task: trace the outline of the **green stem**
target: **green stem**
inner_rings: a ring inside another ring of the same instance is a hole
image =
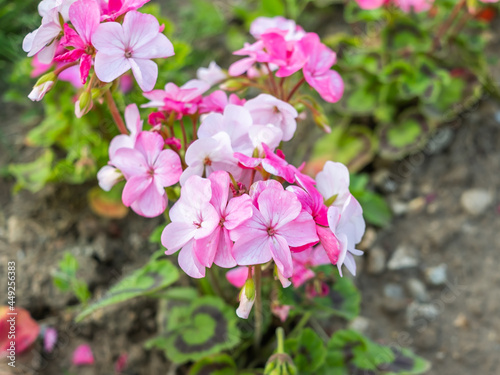
[[[305,81],[305,80],[304,76],[293,88],[286,99],[286,102],[290,102],[291,99],[296,92]]]
[[[282,327],[278,327],[276,332],[277,336],[277,352],[278,354],[282,354],[285,353],[284,346],[284,330]]]
[[[117,126],[121,133],[127,135],[128,131],[124,123],[120,113],[117,107],[110,90],[105,91],[105,98],[110,111],[113,118]]]
[[[254,274],[256,294],[255,303],[255,339],[254,343],[255,349],[259,348],[262,336],[263,317],[262,314],[262,306],[261,283],[261,278],[262,276],[261,265],[254,265]]]
[[[287,336],[290,338],[291,338],[297,335],[301,332],[304,327],[308,322],[312,316],[312,313],[310,312],[306,312],[302,317],[298,324],[294,327],[293,331]]]

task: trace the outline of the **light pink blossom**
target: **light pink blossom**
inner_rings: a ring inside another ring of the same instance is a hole
[[[44,349],[46,352],[51,353],[53,350],[57,342],[58,334],[56,329],[52,327],[47,327],[45,330],[43,335]]]
[[[226,79],[227,76],[221,68],[215,61],[211,61],[208,67],[200,67],[197,71],[197,77],[198,79],[207,83],[211,86],[213,86],[218,83]]]
[[[159,58],[164,58],[174,55],[173,45],[160,31],[160,25],[154,16],[147,14],[143,14],[133,10],[127,13],[122,24],[115,22],[108,22],[99,25],[92,38],[92,42],[97,51],[95,59],[95,71],[99,79],[104,82],[111,82],[126,72],[131,69],[141,89],[146,92],[153,90],[158,74],[158,65],[150,59]]]
[[[277,16],[272,18],[266,17],[259,17],[255,19],[252,23],[250,27],[250,33],[255,39],[260,39],[263,34],[278,30],[286,31],[285,38],[287,40],[299,40],[304,34],[304,30],[293,21],[280,16]]]
[[[192,176],[186,181],[181,190],[181,197],[174,205],[169,212],[171,223],[166,226],[162,233],[161,239],[163,246],[167,249],[166,254],[170,255],[181,249],[178,259],[179,265],[188,275],[194,278],[201,278],[205,276],[205,267],[198,259],[194,250],[195,241],[209,236],[216,228],[220,222],[220,218],[216,210],[210,202],[212,195],[212,188],[211,181],[197,176]]]
[[[298,114],[295,108],[288,103],[278,99],[271,95],[267,94],[261,94],[253,99],[247,101],[244,106],[250,113],[254,124],[263,125],[271,124],[281,129],[283,133],[283,141],[289,141],[293,136],[296,130],[297,125],[296,120]]]
[[[317,174],[316,179],[316,187],[326,201],[333,201],[329,203],[341,208],[350,196],[349,187],[350,182],[349,171],[345,165],[337,162],[327,161],[324,166],[322,171]]]
[[[239,265],[250,265],[266,263],[273,259],[280,273],[287,279],[293,275],[293,267],[290,246],[295,247],[301,246],[318,240],[312,218],[308,213],[302,211],[301,204],[293,193],[284,190],[282,184],[275,182],[258,182],[252,186],[250,194],[254,202],[252,217],[231,232],[231,237],[235,242],[233,249],[233,255]]]
[[[247,194],[229,199],[229,192],[230,178],[227,172],[223,171],[216,171],[207,178],[211,181],[212,193],[210,202],[217,212],[219,219],[219,224],[209,236],[195,241],[194,247],[194,251],[200,263],[207,267],[211,267],[213,263],[224,268],[229,268],[237,266],[232,254],[233,244],[230,238],[230,231],[236,228],[252,216],[252,203],[250,198]]]
[[[167,197],[164,188],[176,184],[182,172],[180,158],[174,151],[164,148],[164,139],[157,133],[143,131],[138,135],[133,149],[129,148],[120,148],[114,154],[112,162],[123,174],[127,181],[122,194],[123,205],[130,207],[141,216],[154,217],[164,212],[167,202]]]

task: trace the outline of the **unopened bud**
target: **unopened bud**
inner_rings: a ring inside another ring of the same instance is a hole
[[[298,373],[296,368],[291,358],[288,354],[284,353],[277,353],[270,357],[267,363],[264,371],[264,375],[295,375]]]
[[[93,105],[92,94],[87,91],[83,91],[78,100],[75,104],[75,114],[77,118],[81,118],[84,115],[89,112]]]
[[[33,101],[41,101],[44,96],[52,87],[57,79],[56,75],[52,72],[46,74],[39,78],[32,90],[27,97]]]
[[[255,299],[255,284],[252,278],[248,278],[240,292],[239,298],[240,304],[236,311],[238,317],[243,319],[247,319],[250,313],[254,303]]]
[[[331,134],[331,129],[328,123],[328,119],[327,118],[323,113],[317,112],[315,113],[313,113],[313,119],[317,126],[325,132],[329,134],[330,132]]]
[[[224,82],[224,83],[220,85],[220,87],[222,90],[231,91],[237,91],[242,89],[245,87],[244,83],[240,80],[236,79],[231,79]]]

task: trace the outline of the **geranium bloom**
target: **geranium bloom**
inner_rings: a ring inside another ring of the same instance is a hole
[[[92,37],[92,42],[97,51],[95,59],[95,71],[99,79],[104,82],[111,82],[126,72],[131,69],[142,91],[151,91],[154,87],[158,74],[158,66],[150,59],[168,57],[174,55],[173,45],[160,31],[160,25],[154,16],[147,14],[142,14],[136,11],[131,11],[126,14],[122,25],[116,22],[101,23]]]
[[[351,195],[350,195],[342,207],[332,206],[328,209],[328,222],[331,230],[337,238],[341,248],[340,254],[337,262],[337,266],[341,276],[342,274],[341,267],[343,263],[354,276],[356,273],[356,264],[353,255],[363,255],[362,251],[355,249],[355,245],[360,242],[363,236],[366,226],[365,222],[362,215],[362,208],[358,201]]]
[[[202,99],[202,94],[211,88],[209,84],[200,80],[191,80],[179,87],[173,83],[167,83],[164,90],[154,90],[143,95],[151,101],[148,103],[141,106],[144,108],[159,108],[168,112],[173,111],[179,114],[178,119],[184,115],[195,114]]]
[[[80,75],[82,83],[86,82],[92,63],[92,55],[94,51],[92,44],[92,36],[99,25],[100,21],[100,9],[95,0],[78,0],[69,8],[69,18],[72,24],[75,28],[76,32],[66,24],[64,27],[64,36],[61,40],[61,46],[66,47],[72,47],[73,49],[56,57],[56,61],[61,61],[68,62],[80,60]]]
[[[207,177],[213,172],[219,170],[227,171],[232,174],[234,178],[238,178],[241,172],[236,159],[233,155],[233,151],[231,145],[231,141],[227,133],[220,132],[211,137],[198,139],[189,146],[185,155],[185,160],[188,167],[184,171],[180,179],[181,186],[185,183],[188,178],[194,175]]]
[[[102,20],[114,20],[121,15],[132,10],[136,10],[151,0],[99,0],[100,5],[102,13]]]
[[[83,345],[78,346],[73,353],[72,362],[75,366],[91,365],[94,364],[94,357],[91,349],[90,346],[86,344],[81,344]]]
[[[164,247],[167,248],[166,254],[170,255],[181,249],[178,259],[179,265],[188,275],[194,278],[201,278],[205,276],[205,267],[198,259],[194,250],[194,244],[196,240],[209,236],[215,229],[220,222],[220,218],[216,210],[210,202],[212,195],[211,181],[197,176],[192,176],[186,181],[181,190],[181,198],[177,201],[169,212],[169,216],[172,222],[166,226],[162,233],[161,240]]]
[[[110,163],[100,169],[97,175],[99,185],[103,190],[108,191],[119,181],[123,178],[122,173],[113,166],[113,159],[117,150],[121,148],[134,148],[137,137],[142,130],[143,122],[140,118],[140,114],[136,104],[129,104],[125,110],[125,123],[130,133],[129,135],[121,134],[114,137],[110,144],[108,154],[109,152]]]
[[[259,39],[263,34],[277,30],[286,31],[285,38],[287,40],[299,40],[305,33],[301,27],[296,25],[295,21],[291,20],[285,18],[280,16],[277,16],[272,18],[266,17],[259,17],[255,19],[252,23],[250,27],[250,33],[254,38]]]
[[[294,194],[284,190],[282,185],[275,181],[271,180],[264,182],[259,181],[252,186],[250,194],[254,202],[253,216],[240,226],[231,232],[231,237],[235,242],[233,249],[233,255],[239,265],[251,265],[267,263],[273,258],[280,273],[287,279],[293,275],[293,267],[290,246],[297,247],[310,243],[318,241],[313,220],[309,214],[303,211],[300,203]]]
[[[287,77],[300,70],[304,65],[307,60],[307,56],[296,41],[290,41],[285,39],[286,32],[280,31],[276,31],[261,35],[261,39],[263,43],[267,56],[263,59],[257,60],[259,62],[267,62],[278,66],[279,68],[275,74],[278,77]]]
[[[413,11],[417,13],[423,12],[429,10],[432,6],[434,2],[434,0],[395,0],[395,4],[402,10],[407,13],[409,13]]]
[[[390,0],[356,0],[356,1],[361,8],[367,10],[375,9],[379,8],[383,5],[389,1]]]
[[[228,173],[224,171],[216,171],[207,178],[211,181],[212,195],[210,202],[214,207],[219,217],[219,224],[211,234],[204,238],[197,240],[194,245],[194,251],[200,263],[207,267],[211,267],[213,263],[226,269],[237,265],[232,255],[233,243],[230,238],[230,232],[252,216],[252,203],[249,195],[244,195],[230,199],[228,203],[230,179]]]
[[[59,44],[59,42],[55,40],[63,30],[59,21],[59,14],[57,8],[54,8],[47,12],[47,13],[42,19],[42,23],[40,27],[27,35],[24,39],[22,47],[24,51],[28,53],[28,57],[31,57],[37,54],[39,61],[46,64],[51,63],[54,57],[57,48]]]
[[[291,105],[268,94],[261,94],[253,99],[247,101],[244,106],[250,113],[254,124],[264,125],[271,124],[281,129],[283,133],[283,141],[289,141],[293,136],[296,130],[297,125],[296,120],[298,114],[295,108]]]
[[[226,79],[226,75],[221,68],[215,61],[212,61],[207,68],[201,67],[197,70],[197,77],[198,79],[207,83],[212,86]]]
[[[308,58],[303,70],[305,80],[319,93],[324,100],[331,103],[335,103],[342,97],[344,89],[344,84],[342,79],[336,71],[329,69],[336,63],[336,54],[321,42],[319,36],[315,33],[308,33],[300,42],[302,50]]]
[[[127,181],[122,194],[122,199],[124,204],[131,207],[137,213],[146,217],[156,217],[165,211],[167,200],[164,188],[177,183],[182,172],[180,158],[174,151],[164,148],[164,139],[157,133],[143,131],[138,135],[133,149],[123,148],[118,149],[114,155],[112,162],[123,174]]]
[[[345,165],[337,162],[327,161],[324,166],[323,170],[316,175],[316,187],[323,197],[328,203],[328,205],[334,205],[340,207],[342,207],[350,195],[349,188],[350,181],[349,172]]]

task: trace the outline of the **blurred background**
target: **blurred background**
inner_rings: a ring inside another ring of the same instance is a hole
[[[196,69],[215,61],[224,69],[237,59],[230,54],[249,40],[248,27],[255,17],[281,15],[292,18],[307,31],[316,31],[327,45],[338,53],[337,69],[346,82],[346,91],[340,103],[325,106],[321,118],[310,118],[300,124],[296,140],[284,149],[296,165],[308,159],[307,171],[314,173],[329,159],[346,163],[352,173],[352,192],[361,202],[369,225],[361,247],[367,253],[358,259],[358,274],[353,280],[362,295],[359,315],[347,324],[386,345],[409,347],[432,363],[431,375],[499,374],[500,369],[500,274],[498,268],[500,197],[500,105],[498,87],[500,80],[500,20],[496,6],[486,7],[441,35],[438,31],[456,2],[438,1],[441,11],[432,16],[399,14],[389,19],[382,11],[360,11],[354,3],[325,0],[152,1],[142,11],[157,14],[176,50],[176,56],[161,63],[157,88],[170,81],[180,85],[195,76]],[[124,306],[113,307],[76,326],[71,321],[80,302],[101,296],[117,279],[144,264],[158,247],[157,238],[162,219],[144,219],[118,205],[114,196],[101,196],[96,187],[96,171],[107,162],[107,140],[116,133],[107,114],[100,108],[79,120],[73,117],[73,86],[62,82],[38,104],[26,98],[37,78],[30,78],[33,67],[20,46],[25,35],[39,26],[38,1],[0,1],[0,264],[16,261],[17,278],[16,305],[25,308],[42,327],[56,326],[64,343],[50,355],[37,348],[21,357],[15,371],[0,363],[0,374],[112,374],[120,355],[127,354],[127,374],[176,374],[160,350],[144,350],[142,343],[156,333],[161,320],[156,300],[139,298]],[[71,364],[71,353],[82,343],[90,344],[96,359],[96,366],[76,369]],[[66,263],[76,261],[76,273],[84,286],[75,292],[58,282],[56,274]],[[130,91],[128,98],[138,104],[146,102],[137,88],[123,88]],[[328,332],[347,325],[340,317],[329,323]],[[323,127],[332,127],[332,132],[324,137]],[[2,270],[2,291],[6,289]]]

